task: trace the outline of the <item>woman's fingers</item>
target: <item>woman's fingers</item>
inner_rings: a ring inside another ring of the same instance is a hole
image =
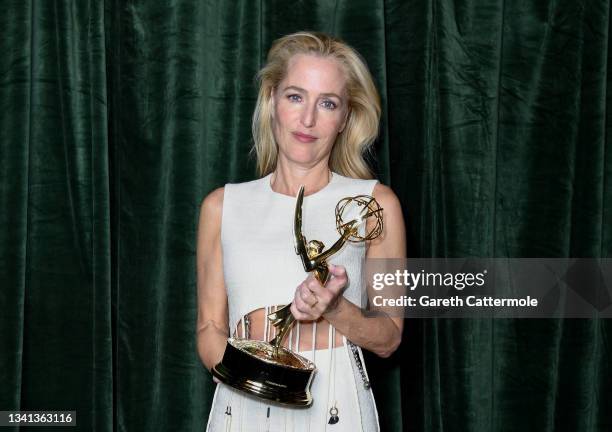
[[[316,296],[311,290],[310,287],[306,287],[302,285],[303,286],[298,287],[301,298],[304,302],[304,303],[312,308],[317,304],[319,300]]]
[[[322,286],[312,273],[297,287],[294,298],[293,304],[291,310],[295,318],[302,321],[309,320],[316,320],[329,310],[334,308],[348,280],[344,266],[329,266],[332,277],[325,286]]]
[[[341,292],[347,284],[348,280],[345,267],[340,265],[336,266],[331,264],[329,267],[331,273],[333,277],[329,281],[326,286],[330,290]]]
[[[330,265],[330,273],[332,276],[323,288],[316,279],[307,282],[308,287],[317,298],[319,302],[317,306],[321,306],[319,309],[322,314],[329,310],[330,307],[334,307],[346,286],[348,279],[345,268],[342,266],[338,266]]]
[[[291,312],[296,320],[301,321],[310,321],[314,319],[312,315],[304,310],[308,309],[304,304],[296,299],[295,299],[290,308]]]
[[[316,308],[319,302],[319,300],[312,292],[309,288],[308,280],[307,280],[300,284],[296,290],[291,308],[291,312],[297,320],[308,321],[317,319],[320,315]]]

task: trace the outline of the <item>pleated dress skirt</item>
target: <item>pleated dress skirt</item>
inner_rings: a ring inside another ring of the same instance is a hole
[[[217,385],[206,431],[213,432],[239,431],[284,432],[321,432],[325,431],[340,432],[348,431],[353,432],[364,431],[371,432],[379,430],[373,397],[365,407],[360,407],[356,387],[363,384],[356,381],[346,346],[341,346],[336,348],[313,351],[299,352],[299,354],[313,361],[318,368],[311,387],[314,402],[310,407],[302,408],[288,407],[259,399],[234,389],[224,384]],[[373,410],[364,416],[360,409]],[[369,424],[362,424],[362,418],[368,419]]]

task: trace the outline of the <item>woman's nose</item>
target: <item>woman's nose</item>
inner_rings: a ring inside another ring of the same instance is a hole
[[[316,121],[316,104],[310,105],[305,105],[301,116],[301,121],[304,127],[311,128],[315,125]]]

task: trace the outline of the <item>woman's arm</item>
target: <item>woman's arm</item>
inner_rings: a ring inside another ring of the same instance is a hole
[[[386,316],[370,318],[364,317],[359,308],[341,295],[343,289],[347,282],[345,269],[341,266],[330,266],[330,272],[334,277],[323,288],[312,275],[297,288],[292,311],[297,319],[305,320],[323,317],[355,344],[382,357],[389,357],[400,345],[403,328],[403,318]],[[389,187],[377,183],[372,193],[383,209],[384,230],[381,236],[370,242],[366,258],[406,258],[405,230],[401,207],[398,199]],[[369,228],[373,221],[368,221]]]
[[[198,306],[197,329],[197,349],[201,360],[209,370],[222,360],[228,336],[228,310],[227,297],[223,275],[221,241],[221,224],[224,190],[220,187],[208,195],[204,200],[201,206],[198,228],[197,243],[197,300]]]

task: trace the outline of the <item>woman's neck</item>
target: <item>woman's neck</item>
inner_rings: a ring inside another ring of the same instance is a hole
[[[326,162],[308,168],[288,166],[279,161],[275,170],[272,174],[271,185],[272,190],[278,193],[292,196],[296,196],[301,185],[305,185],[305,196],[315,193],[322,189],[328,184],[331,179],[331,173]]]

